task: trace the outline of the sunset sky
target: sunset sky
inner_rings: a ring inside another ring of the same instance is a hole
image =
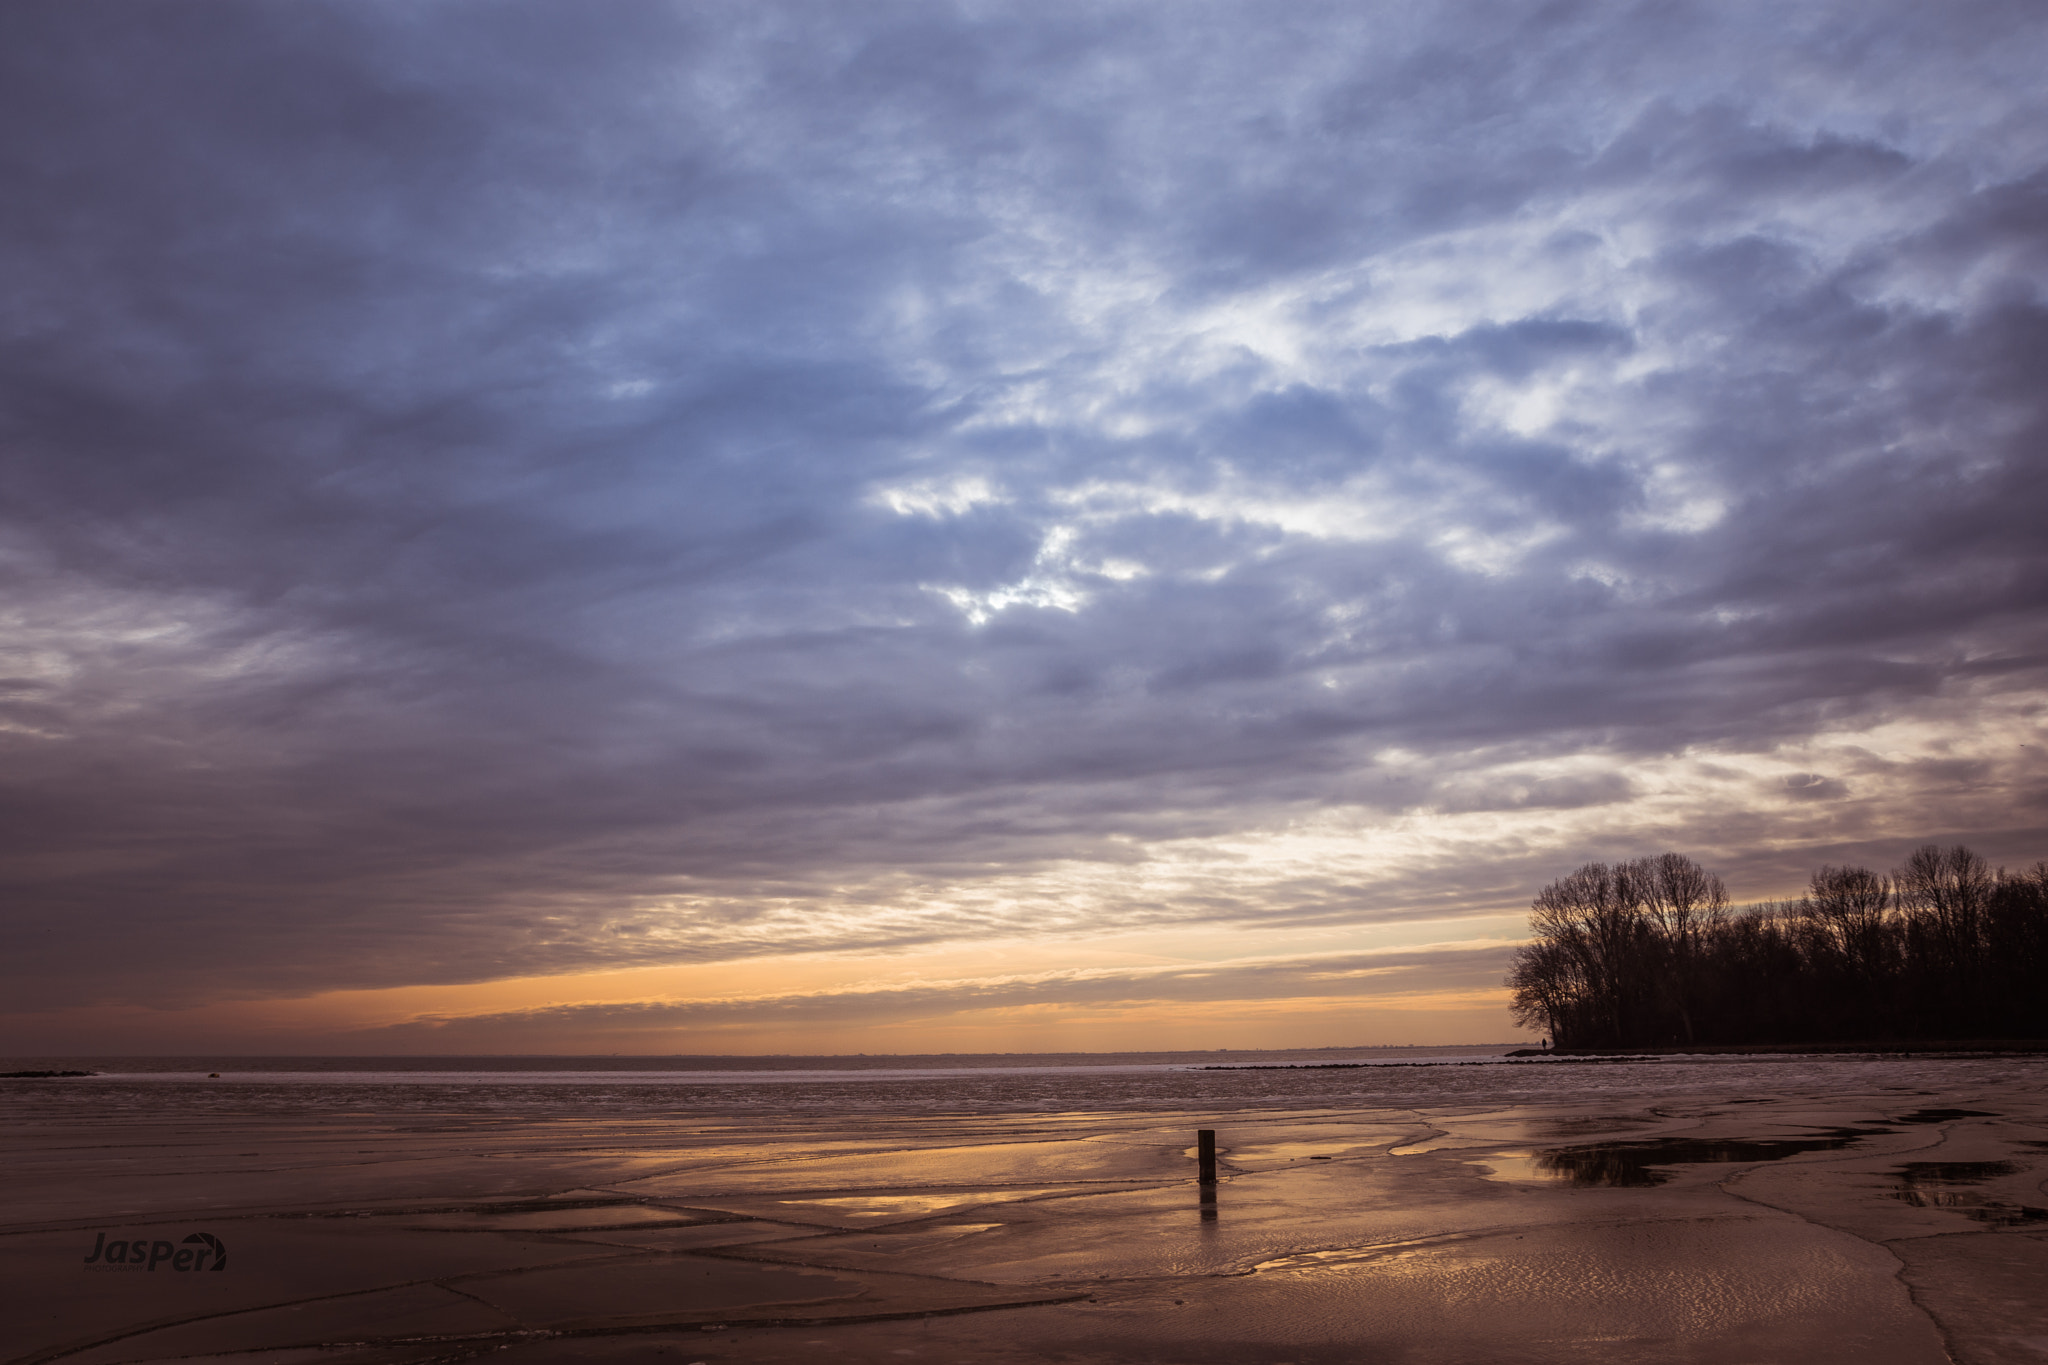
[[[1819,862],[1894,864],[1918,842],[1964,840],[1998,864],[2048,856],[2048,9],[2025,3],[719,3],[11,2],[0,19],[0,1052],[907,1052],[1347,1045],[1516,1039],[1500,978],[1536,887],[1589,859],[1690,852],[1746,900],[1794,893]]]

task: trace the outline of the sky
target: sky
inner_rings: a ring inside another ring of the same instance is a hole
[[[1534,3],[539,3],[14,0],[0,25],[0,1052],[930,1052],[1345,1046],[1515,1040],[1500,980],[1536,889],[1587,860],[1688,852],[1745,900],[1791,895],[1822,862],[1892,867],[1923,841],[1961,842],[2015,867],[2048,852],[2048,9],[2020,2]]]

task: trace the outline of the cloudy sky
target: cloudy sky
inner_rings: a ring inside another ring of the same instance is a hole
[[[10,1050],[871,1051],[1304,1045],[1513,1038],[1499,976],[1535,888],[1585,860],[1681,849],[1723,873],[1739,900],[1790,893],[1819,861],[1891,865],[1919,841],[1960,839],[2007,864],[2048,856],[2048,10],[2026,3],[1393,3],[278,3],[19,0],[0,14],[0,996]]]

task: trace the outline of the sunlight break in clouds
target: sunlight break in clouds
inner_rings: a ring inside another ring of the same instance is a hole
[[[0,377],[0,863],[10,1027],[53,1048],[261,1036],[340,1046],[652,1049],[1165,1045],[1188,1030],[1295,1044],[1508,1037],[1496,969],[1536,887],[1586,859],[1686,850],[1751,898],[1788,893],[1821,861],[1892,864],[1923,839],[1963,840],[2010,864],[2048,855],[2042,707],[2048,241],[2047,18],[2006,4],[1447,5],[822,7],[299,4],[98,9],[32,0],[3,21]]]

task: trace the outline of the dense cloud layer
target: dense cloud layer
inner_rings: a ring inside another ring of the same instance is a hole
[[[602,965],[1185,923],[1337,923],[1510,905],[1581,856],[1682,847],[1775,877],[1819,850],[1887,857],[1917,835],[1967,836],[1996,857],[2040,856],[2048,433],[2048,15],[2019,4],[959,5],[136,4],[33,0],[0,11],[0,795],[12,999],[25,1004],[480,979]]]

